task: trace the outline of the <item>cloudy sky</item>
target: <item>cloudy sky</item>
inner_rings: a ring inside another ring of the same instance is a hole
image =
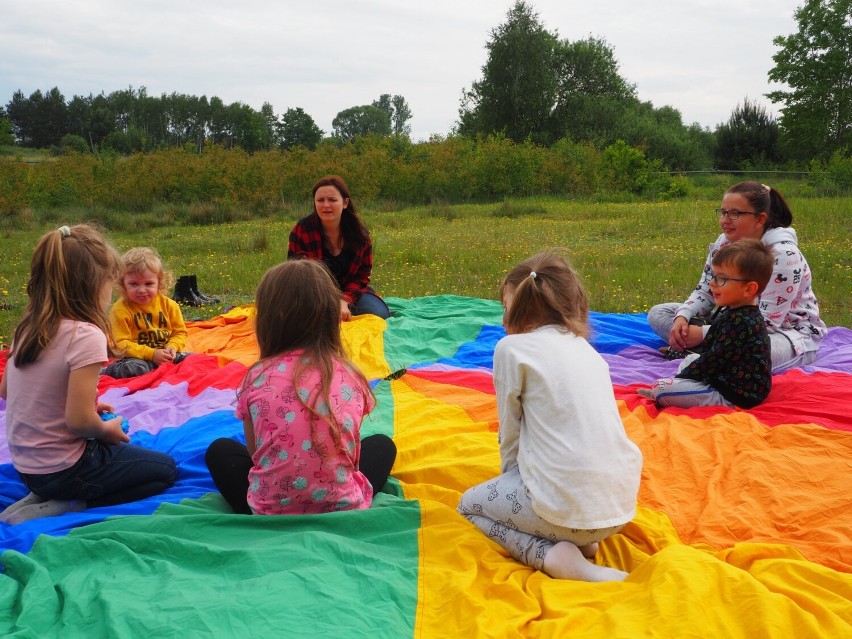
[[[0,104],[6,105],[18,88],[26,94],[58,87],[66,98],[145,86],[150,96],[173,92],[220,97],[226,103],[240,101],[258,109],[266,100],[279,115],[289,108],[302,107],[329,134],[333,117],[342,109],[370,103],[384,93],[404,95],[412,111],[412,138],[418,140],[449,132],[457,120],[461,91],[480,78],[491,30],[503,22],[513,0],[234,0],[0,0]],[[572,41],[592,36],[605,39],[613,49],[623,77],[635,85],[641,100],[677,108],[686,122],[716,128],[745,97],[763,104],[772,114],[778,111],[762,94],[779,86],[768,84],[767,73],[772,67],[773,37],[797,31],[793,13],[802,0],[529,0],[546,29]]]

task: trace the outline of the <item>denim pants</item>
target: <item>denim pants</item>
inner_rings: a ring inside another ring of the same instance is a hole
[[[107,375],[116,379],[122,379],[140,376],[157,369],[157,365],[152,361],[135,358],[122,358],[110,364],[101,370],[101,375]],[[176,365],[183,361],[191,353],[184,352],[177,353],[172,363]]]
[[[70,468],[53,473],[43,474],[32,474],[20,473],[23,482],[29,490],[41,498],[60,500],[85,500],[88,507],[106,506],[139,500],[162,492],[174,484],[177,478],[177,468],[174,460],[168,454],[129,444],[107,445],[90,438],[80,459]]]

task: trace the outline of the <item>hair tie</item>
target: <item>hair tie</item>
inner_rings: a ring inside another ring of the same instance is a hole
[[[534,280],[536,279],[537,275],[535,271],[531,271],[529,277]]]
[[[761,184],[761,186],[767,190],[767,192],[771,192],[771,187],[765,184]]]
[[[64,225],[60,227],[56,230],[61,234],[62,237],[70,237],[71,233],[71,232],[70,228],[66,225]]]

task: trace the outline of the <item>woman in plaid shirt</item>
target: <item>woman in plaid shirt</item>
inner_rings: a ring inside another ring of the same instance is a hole
[[[390,313],[386,304],[369,286],[372,264],[372,243],[368,231],[358,216],[347,186],[341,176],[329,175],[320,179],[313,187],[314,212],[298,221],[290,233],[287,259],[311,259],[323,262],[332,274],[342,292],[341,307],[341,321],[349,320],[353,315],[372,314],[387,319]]]

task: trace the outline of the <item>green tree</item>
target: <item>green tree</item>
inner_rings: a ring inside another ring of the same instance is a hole
[[[265,135],[267,124],[265,116],[248,105],[236,101],[226,108],[226,122],[231,134],[231,138],[234,146],[238,146],[249,153],[265,149]]]
[[[27,99],[21,90],[16,90],[6,107],[6,113],[12,128],[12,134],[20,141],[22,145],[26,145],[29,141],[30,134],[30,121],[31,117]]]
[[[36,90],[23,102],[25,114],[19,136],[25,145],[41,148],[52,146],[58,146],[61,139],[68,131],[68,112],[64,97],[58,89],[55,87],[46,93]],[[13,98],[16,110],[19,91]],[[11,109],[13,102],[6,108],[12,113]],[[13,119],[13,128],[16,123]]]
[[[716,145],[714,155],[715,168],[726,170],[739,170],[753,168],[771,167],[780,160],[779,149],[780,128],[777,121],[767,112],[766,108],[746,98],[741,105],[737,105],[727,122],[718,126],[715,133]]]
[[[408,137],[411,131],[411,128],[408,122],[413,116],[411,110],[404,97],[400,95],[394,95],[392,99],[393,114],[391,119],[392,121],[392,128],[394,135]]]
[[[83,137],[72,133],[64,135],[61,140],[59,146],[62,154],[66,155],[72,153],[79,153],[84,154],[89,152],[89,145]]]
[[[372,102],[372,106],[379,108],[386,112],[391,122],[392,133],[397,136],[403,136],[407,137],[410,133],[410,127],[407,123],[412,117],[412,113],[404,97],[399,95],[382,94],[379,99]]]
[[[559,43],[555,50],[557,81],[558,85],[553,112],[552,137],[557,138],[568,134],[572,139],[594,141],[603,146],[613,143],[612,132],[625,110],[637,103],[635,87],[622,78],[612,49],[604,40],[591,37],[573,42],[566,40]]]
[[[775,65],[768,73],[770,81],[787,84],[791,89],[774,91],[765,95],[774,103],[782,103],[780,124],[789,153],[800,159],[830,156],[834,150],[852,146],[852,0],[805,0],[805,4],[795,11],[794,16],[798,23],[798,31],[788,36],[778,36],[772,42],[780,48],[773,58]]]
[[[471,90],[463,92],[459,113],[458,133],[468,136],[500,132],[518,143],[529,137],[536,141],[546,141],[557,90],[556,56],[557,37],[546,30],[531,6],[519,0],[507,13],[506,22],[491,31],[491,40],[485,45],[489,56],[482,70],[482,79],[472,83]]]
[[[260,144],[262,149],[266,150],[270,150],[278,145],[278,128],[279,122],[277,116],[275,115],[273,106],[268,102],[263,102],[260,113],[262,117],[262,131]]]
[[[353,141],[356,137],[374,134],[381,136],[388,136],[391,132],[391,120],[386,111],[379,107],[368,105],[351,107],[338,113],[332,121],[333,135],[341,142]]]
[[[596,144],[601,147],[606,147],[620,140],[635,148],[641,149],[649,159],[660,160],[665,166],[678,170],[692,170],[707,169],[712,166],[712,133],[695,122],[688,127],[683,124],[680,111],[670,106],[655,108],[652,103],[636,101],[622,105],[614,114],[615,118],[610,129],[598,132]]]
[[[318,127],[312,117],[300,108],[288,108],[286,112],[281,116],[278,131],[279,146],[283,149],[292,149],[300,146],[313,151],[322,139],[324,131]]]
[[[10,120],[5,116],[0,118],[0,146],[7,145],[13,145],[15,142],[15,138],[12,132],[12,126]]]

